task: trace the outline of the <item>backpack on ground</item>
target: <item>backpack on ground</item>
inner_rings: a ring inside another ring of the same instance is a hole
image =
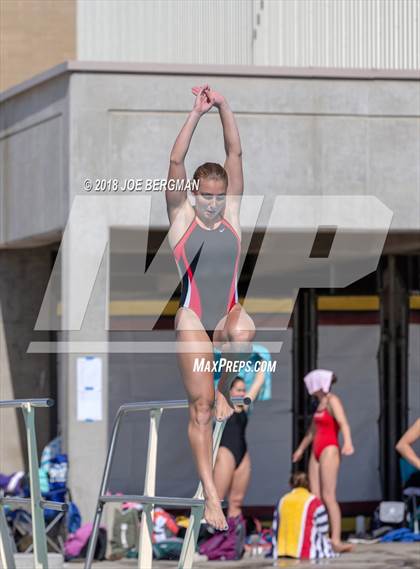
[[[169,539],[152,544],[153,550],[153,558],[157,560],[179,560],[181,553],[183,544],[183,540],[176,537],[174,537]]]
[[[128,509],[122,511],[116,510],[114,514],[113,531],[112,533],[111,546],[112,555],[124,557],[127,553],[129,551],[134,548],[137,549],[139,537],[139,512],[135,509]]]
[[[90,522],[80,527],[77,531],[69,535],[64,545],[65,559],[67,561],[72,559],[86,556],[89,539],[91,535],[93,526]],[[98,535],[98,538],[95,550],[94,558],[98,560],[103,560],[105,557],[107,539],[106,528],[100,527]]]
[[[217,533],[208,540],[200,545],[199,551],[201,555],[206,555],[209,560],[237,560],[242,558],[245,548],[245,521],[242,515],[235,517],[231,517],[227,518],[228,530],[222,533]]]
[[[106,556],[107,542],[107,533],[105,528],[101,527],[99,529],[97,541],[94,554],[94,559],[100,561],[104,561]],[[88,543],[86,543],[81,552],[80,557],[85,558],[87,555]]]

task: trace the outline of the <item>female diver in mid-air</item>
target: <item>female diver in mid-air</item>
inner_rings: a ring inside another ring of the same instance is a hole
[[[243,188],[242,153],[239,133],[233,113],[224,97],[205,85],[191,89],[196,98],[194,105],[176,139],[170,157],[168,180],[188,181],[184,163],[194,131],[201,117],[213,107],[218,109],[223,129],[226,158],[224,166],[209,161],[196,168],[194,179],[199,186],[192,192],[196,203],[191,204],[186,191],[166,191],[167,210],[170,222],[169,239],[182,280],[181,298],[175,321],[178,361],[189,400],[189,422],[188,433],[199,476],[203,485],[205,504],[204,516],[208,524],[219,530],[228,529],[213,477],[212,458],[212,424],[214,403],[216,420],[226,420],[235,411],[229,396],[231,383],[238,373],[224,373],[215,392],[212,371],[194,371],[194,360],[213,361],[213,347],[219,348],[229,361],[246,361],[251,350],[250,344],[256,332],[253,321],[238,302],[237,283],[241,233],[239,221],[240,205]]]

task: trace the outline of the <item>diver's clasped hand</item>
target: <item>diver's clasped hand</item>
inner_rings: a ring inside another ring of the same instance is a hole
[[[209,111],[213,106],[217,108],[223,105],[226,101],[224,97],[219,93],[211,89],[211,87],[207,84],[200,86],[194,86],[191,91],[196,98],[194,109],[202,113],[203,114]]]

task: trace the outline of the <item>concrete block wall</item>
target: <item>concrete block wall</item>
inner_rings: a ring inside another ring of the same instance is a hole
[[[0,104],[0,247],[10,247],[19,241],[19,246],[31,247],[58,241],[66,219],[67,205],[67,163],[69,128],[68,122],[67,101],[68,77],[58,76],[14,97],[8,98]]]
[[[420,84],[414,81],[346,79],[241,77],[211,77],[211,84],[226,95],[237,117],[243,148],[245,191],[250,195],[374,195],[394,212],[392,231],[420,230],[419,160]],[[74,74],[71,84],[72,131],[71,154],[71,191],[82,195],[84,178],[113,178],[166,178],[170,148],[193,103],[189,90],[192,85],[209,80],[203,69],[203,75],[179,76],[124,74],[115,80],[108,74]],[[191,175],[197,165],[206,160],[223,161],[224,155],[220,122],[216,112],[211,112],[200,121],[193,139],[187,161],[187,172]],[[167,227],[163,195],[153,194],[152,225]]]

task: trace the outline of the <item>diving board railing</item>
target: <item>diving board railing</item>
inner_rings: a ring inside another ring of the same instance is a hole
[[[43,510],[47,508],[62,511],[67,511],[67,505],[63,503],[50,501],[42,499],[40,488],[39,469],[35,423],[35,409],[41,407],[51,407],[55,402],[51,399],[24,399],[0,401],[0,408],[21,408],[24,417],[27,441],[30,489],[30,498],[0,496],[0,557],[3,567],[10,569],[16,569],[13,544],[4,510],[5,505],[14,503],[22,505],[30,504],[31,509],[34,558],[34,569],[48,569],[47,543]]]
[[[96,545],[103,508],[106,503],[127,501],[140,503],[143,507],[142,511],[138,551],[138,569],[151,569],[153,556],[152,542],[153,528],[153,510],[155,505],[170,506],[174,508],[191,508],[189,523],[184,540],[179,562],[178,569],[191,569],[201,522],[204,512],[204,498],[201,482],[193,498],[155,496],[157,452],[159,423],[164,410],[188,408],[188,401],[184,400],[176,401],[156,401],[124,404],[119,408],[114,422],[97,503],[91,536],[89,543],[85,565],[85,569],[91,569]],[[112,496],[106,494],[110,476],[110,472],[118,434],[122,418],[129,412],[149,411],[150,415],[148,447],[146,463],[146,469],[143,495],[116,495]],[[216,422],[213,434],[213,467],[216,458],[225,422]],[[244,403],[248,404],[248,400],[241,398],[233,398],[233,402],[239,405]]]

